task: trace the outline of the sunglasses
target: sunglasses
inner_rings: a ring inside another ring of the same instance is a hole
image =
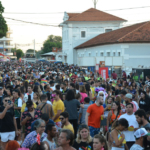
[[[65,118],[60,118],[58,119],[63,120]]]
[[[5,103],[6,102],[10,101],[10,99],[5,99]]]

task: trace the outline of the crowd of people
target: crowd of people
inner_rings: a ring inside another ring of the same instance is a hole
[[[105,80],[99,73],[94,73],[87,70],[83,70],[79,67],[74,65],[69,65],[60,63],[56,64],[55,63],[45,64],[43,62],[37,63],[6,62],[0,64],[0,148],[3,150],[71,150],[150,150],[150,76],[146,76],[146,80],[143,79],[135,80],[133,74],[127,75],[124,70],[120,79],[114,70],[112,76]]]

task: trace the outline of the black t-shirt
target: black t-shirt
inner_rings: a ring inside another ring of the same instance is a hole
[[[87,150],[85,149],[89,150],[93,150],[93,142],[88,143],[84,142],[77,143],[75,140],[73,147],[77,150]]]
[[[3,119],[0,119],[0,133],[9,132],[15,131],[15,128],[13,118],[15,113],[14,112],[14,108],[12,107],[9,109],[8,109]],[[0,108],[0,113],[2,113],[5,108],[6,107],[2,106]]]
[[[145,110],[145,112],[149,111],[150,109],[150,104],[149,99],[144,99],[146,100],[141,99],[139,102],[139,108]]]

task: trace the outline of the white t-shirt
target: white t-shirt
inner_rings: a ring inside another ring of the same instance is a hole
[[[54,92],[55,88],[56,90],[55,85],[52,87],[50,87]]]
[[[18,107],[22,107],[22,99],[20,97],[18,100]],[[19,117],[14,117],[17,118]]]
[[[137,121],[136,122],[136,118],[134,114],[134,112],[132,115],[128,115],[127,113],[122,115],[121,115],[119,119],[124,118],[128,121],[129,125],[129,127],[133,126],[135,128],[139,128],[139,125]],[[125,139],[128,143],[128,141],[133,142],[135,141],[134,132],[136,131],[130,131],[126,130],[128,131],[123,131],[123,134],[125,135]]]
[[[28,100],[28,93],[27,92],[24,96],[24,100],[26,103],[26,100]],[[33,98],[34,92],[33,92],[30,94],[29,95],[31,95],[31,100],[33,100]]]
[[[47,104],[53,105],[52,104],[50,101],[47,101]]]
[[[132,145],[133,146],[129,149],[132,150],[144,150],[144,148],[137,144],[136,144]]]

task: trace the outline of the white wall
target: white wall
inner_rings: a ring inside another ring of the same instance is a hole
[[[115,44],[99,46],[76,50],[77,60],[78,61],[76,61],[79,66],[95,66],[95,65],[100,63],[100,61],[105,61],[105,65],[108,66],[120,66],[123,68],[128,68],[128,70],[132,70],[132,68],[138,68],[139,65],[146,67],[150,67],[150,42],[149,44],[137,43],[133,44]],[[110,56],[106,56],[108,55],[109,52],[110,54]],[[103,53],[103,56],[101,56],[101,53]],[[120,57],[119,55],[120,52]]]
[[[77,62],[77,60],[75,56],[74,56],[75,54],[73,49],[77,46],[78,46],[83,43],[87,41],[100,34],[105,33],[105,29],[110,29],[115,30],[121,27],[122,23],[121,25],[122,22],[118,21],[102,22],[103,21],[95,22],[83,22],[79,21],[81,22],[68,22],[68,24],[63,24],[62,31],[62,48],[63,52],[67,54],[67,60],[68,64],[76,64]],[[85,38],[81,38],[81,31],[86,31],[86,36]]]

